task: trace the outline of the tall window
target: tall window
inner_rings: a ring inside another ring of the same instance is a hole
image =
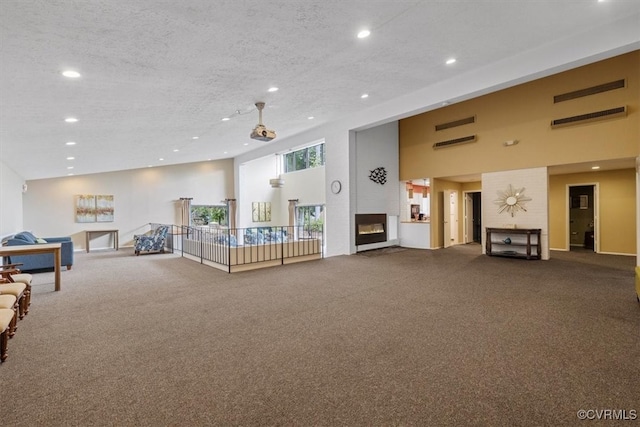
[[[325,164],[325,154],[324,150],[325,144],[323,143],[291,152],[284,155],[284,166],[285,168],[284,172],[290,172],[322,166]]]
[[[191,225],[197,226],[202,225],[209,225],[211,224],[228,225],[228,214],[226,205],[191,205]]]
[[[311,205],[309,206],[298,206],[296,209],[296,225],[301,226],[306,237],[313,237],[316,233],[320,233],[323,229],[324,220],[323,211],[323,205]]]

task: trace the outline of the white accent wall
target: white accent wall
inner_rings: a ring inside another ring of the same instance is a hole
[[[400,208],[400,200],[397,185],[399,181],[399,148],[398,121],[365,130],[356,132],[356,154],[355,158],[356,166],[356,184],[357,190],[356,213],[385,213],[392,216],[399,216]],[[383,185],[376,183],[369,178],[371,171],[379,167],[384,167],[387,173],[386,177],[387,182]]]
[[[482,224],[483,228],[482,243],[482,250],[485,254],[486,244],[485,228],[507,228],[513,225],[520,229],[531,228],[541,228],[542,259],[549,260],[548,217],[548,172],[546,167],[527,169],[515,170],[482,174]],[[499,198],[499,194],[507,190],[510,185],[515,189],[525,188],[524,195],[532,200],[524,204],[526,211],[519,211],[512,216],[506,212],[498,213],[499,205],[495,203]]]
[[[355,210],[351,212],[352,220],[355,220],[355,214],[378,213],[387,213],[387,242],[383,242],[355,247],[355,226],[352,227],[351,246],[351,254],[358,250],[363,250],[390,246],[397,243],[400,209],[400,199],[397,184],[399,180],[399,144],[398,121],[389,123],[361,131],[355,132],[355,169],[354,167],[356,192],[355,199]],[[383,185],[373,181],[370,178],[372,171],[382,166],[386,172],[386,181]]]
[[[22,187],[25,182],[18,173],[1,160],[0,162],[0,239],[5,236],[13,234],[23,230],[23,196]]]

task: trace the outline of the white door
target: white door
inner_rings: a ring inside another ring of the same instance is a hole
[[[458,206],[457,202],[458,198],[457,191],[451,191],[449,196],[450,212],[450,217],[449,221],[450,229],[450,244],[455,245],[459,243],[459,236],[458,229],[459,231],[458,223],[459,221]]]
[[[443,209],[443,247],[446,248],[451,246],[451,227],[450,223],[451,213],[451,205],[450,201],[452,192],[449,190],[444,190],[442,203]]]

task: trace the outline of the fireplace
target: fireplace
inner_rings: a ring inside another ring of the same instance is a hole
[[[358,246],[372,243],[385,242],[387,241],[387,232],[386,228],[387,222],[387,214],[356,214],[355,219],[355,229],[356,245]]]

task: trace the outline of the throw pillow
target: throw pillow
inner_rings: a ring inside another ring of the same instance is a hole
[[[36,242],[40,244],[48,243],[45,239],[41,238],[36,238]]]

